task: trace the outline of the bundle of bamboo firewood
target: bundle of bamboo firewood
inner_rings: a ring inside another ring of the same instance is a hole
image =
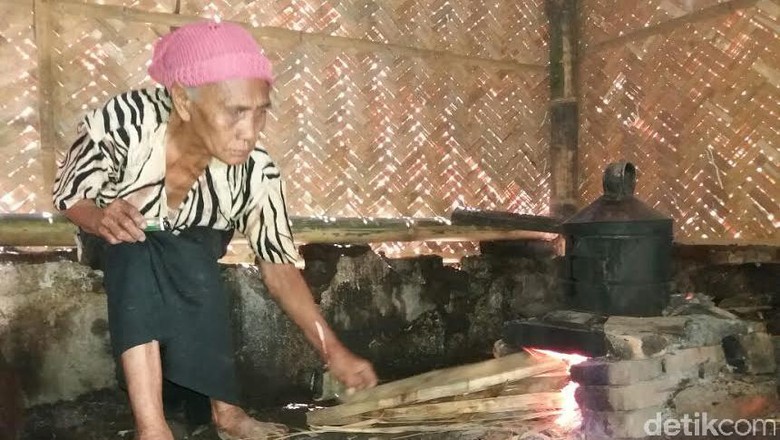
[[[551,420],[559,415],[564,405],[564,397],[560,390],[569,382],[568,366],[564,361],[550,357],[535,356],[522,352],[478,363],[430,372],[382,385],[341,397],[341,404],[308,412],[307,419],[310,427],[317,431],[381,433],[464,431],[489,428],[521,428],[524,423],[530,428],[535,420],[552,426]]]

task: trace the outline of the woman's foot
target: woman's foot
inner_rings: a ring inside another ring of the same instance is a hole
[[[272,423],[263,423],[251,417],[238,407],[220,402],[221,403],[216,405],[212,404],[212,412],[213,420],[216,426],[219,437],[223,440],[269,440],[277,438],[284,435],[288,432],[286,426]]]
[[[141,431],[137,431],[134,440],[174,440],[174,436],[169,428],[165,427],[166,428],[153,429],[149,429]]]

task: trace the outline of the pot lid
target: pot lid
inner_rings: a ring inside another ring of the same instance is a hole
[[[634,195],[636,184],[636,169],[632,163],[625,161],[610,163],[605,170],[603,178],[603,188],[604,194],[588,206],[567,220],[564,224],[574,224],[604,222],[662,221],[669,222],[669,217],[657,211],[638,199]]]

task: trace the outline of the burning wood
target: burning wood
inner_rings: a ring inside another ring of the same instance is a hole
[[[483,429],[514,424],[542,424],[550,428],[568,430],[576,428],[579,422],[579,413],[572,388],[568,393],[562,392],[572,387],[568,371],[569,365],[586,360],[583,356],[566,355],[540,350],[529,349],[524,353],[518,353],[497,359],[431,372],[389,383],[345,397],[340,405],[313,411],[308,414],[308,423],[316,429],[323,431],[352,432],[390,432],[457,431],[475,429],[475,422]]]

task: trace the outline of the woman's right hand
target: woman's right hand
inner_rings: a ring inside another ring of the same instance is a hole
[[[96,221],[94,228],[95,232],[111,244],[117,244],[121,242],[128,242],[132,243],[145,241],[145,235],[143,231],[146,225],[145,219],[138,209],[128,202],[122,199],[117,199],[106,207],[101,209]]]

